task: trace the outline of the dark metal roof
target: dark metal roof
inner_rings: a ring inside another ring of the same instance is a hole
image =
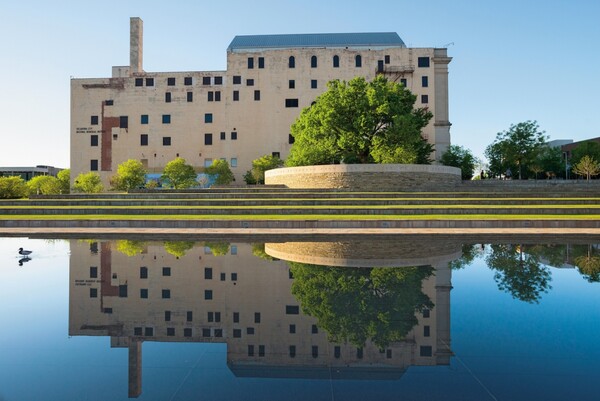
[[[385,32],[381,33],[338,33],[316,34],[295,34],[273,35],[249,35],[235,36],[228,48],[228,51],[271,48],[297,48],[320,47],[405,47],[405,45],[397,33],[393,32]]]

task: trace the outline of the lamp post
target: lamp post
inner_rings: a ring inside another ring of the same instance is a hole
[[[568,180],[568,152],[563,152],[564,157],[565,161],[565,180]]]

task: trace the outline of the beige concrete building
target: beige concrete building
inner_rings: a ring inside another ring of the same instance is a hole
[[[242,175],[250,169],[252,160],[266,154],[275,154],[285,159],[291,147],[290,127],[303,108],[309,106],[326,88],[327,82],[334,79],[349,80],[358,75],[370,79],[381,73],[393,81],[401,82],[417,96],[416,107],[428,107],[434,116],[422,134],[435,146],[437,159],[450,143],[448,107],[448,65],[451,60],[445,48],[407,48],[397,33],[363,33],[236,36],[227,49],[227,71],[147,72],[143,69],[142,19],[131,17],[130,66],[113,67],[111,78],[71,79],[71,173],[73,178],[83,172],[98,171],[106,184],[120,163],[128,159],[139,159],[152,173],[161,173],[166,163],[179,156],[184,158],[199,170],[217,158],[229,161],[238,182],[242,182]]]
[[[450,349],[450,300],[451,278],[447,248],[439,255],[435,273],[423,280],[421,289],[436,306],[417,314],[418,323],[402,341],[394,342],[382,350],[369,341],[362,349],[348,343],[338,344],[330,342],[325,331],[318,326],[317,319],[302,312],[300,303],[290,290],[294,279],[286,261],[270,261],[254,256],[252,244],[230,244],[227,255],[214,256],[209,248],[199,243],[178,258],[168,253],[163,243],[148,243],[136,256],[127,256],[118,250],[119,244],[109,241],[95,242],[71,241],[69,313],[69,336],[111,336],[111,347],[129,348],[129,396],[141,394],[141,373],[142,342],[147,341],[174,342],[206,342],[227,343],[227,365],[237,376],[300,377],[318,378],[320,371],[327,379],[331,373],[328,367],[335,367],[341,378],[375,378],[398,379],[410,365],[432,366],[448,364],[452,353]],[[407,260],[418,261],[409,255]],[[427,262],[435,255],[427,255]]]

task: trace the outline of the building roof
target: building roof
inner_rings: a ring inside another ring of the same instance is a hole
[[[227,50],[232,51],[259,49],[271,49],[323,47],[406,47],[404,43],[397,33],[393,32],[384,32],[380,33],[336,33],[314,34],[294,34],[272,35],[249,35],[235,36]]]

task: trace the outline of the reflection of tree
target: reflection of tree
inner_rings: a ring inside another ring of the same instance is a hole
[[[530,303],[538,303],[542,293],[547,293],[551,288],[550,284],[551,278],[550,272],[548,267],[541,264],[537,256],[525,253],[521,246],[503,244],[491,245],[492,252],[487,256],[486,261],[489,267],[495,271],[494,278],[498,285],[499,289],[509,293],[516,299]]]
[[[456,270],[461,269],[471,264],[475,258],[483,253],[483,245],[473,244],[464,244],[462,247],[462,254],[461,258],[449,262],[449,266],[452,270]]]
[[[143,252],[147,245],[146,241],[122,240],[116,240],[116,249],[120,252],[128,256],[135,256],[135,255]]]
[[[277,259],[269,255],[265,252],[265,243],[252,243],[252,253],[253,255],[262,259],[270,261],[277,260]]]
[[[590,282],[600,282],[600,256],[596,254],[597,250],[593,248],[591,244],[588,244],[587,249],[587,253],[583,255],[579,256],[575,258],[575,264],[582,275]]]
[[[372,340],[379,348],[384,348],[391,342],[402,340],[418,322],[415,313],[427,308],[432,308],[433,304],[427,295],[422,292],[422,281],[433,274],[433,267],[377,268],[345,268],[321,266],[289,262],[294,279],[292,292],[300,302],[303,312],[318,319],[318,325],[327,332],[330,341],[340,343],[348,341],[359,347],[363,347],[367,340]]]
[[[230,244],[226,242],[205,242],[205,246],[209,248],[214,256],[220,256],[227,255],[227,252],[228,254],[230,248]]]
[[[563,265],[567,260],[568,253],[567,252],[567,245],[549,244],[537,244],[527,246],[525,252],[538,258],[539,259],[543,259],[545,264],[558,267]]]
[[[165,250],[170,254],[171,254],[177,258],[183,257],[186,253],[186,252],[194,247],[195,242],[191,241],[165,241],[164,246]]]

